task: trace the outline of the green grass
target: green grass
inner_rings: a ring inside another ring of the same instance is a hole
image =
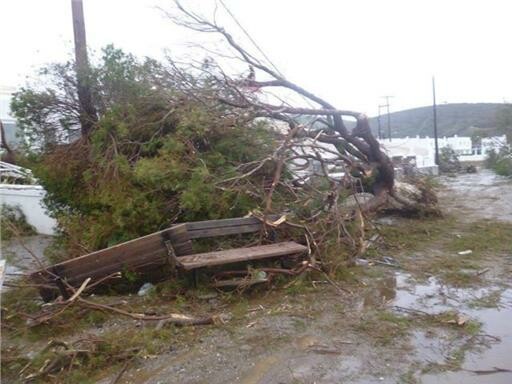
[[[472,299],[466,303],[471,308],[498,308],[501,300],[502,290],[496,290],[480,297]]]
[[[482,324],[477,321],[469,319],[464,325],[458,325],[454,322],[460,315],[454,311],[447,311],[436,314],[428,314],[420,312],[404,314],[386,310],[370,310],[364,314],[359,323],[355,326],[355,330],[371,337],[377,345],[389,345],[401,340],[408,335],[413,329],[428,329],[440,327],[452,330],[457,333],[457,337],[470,336],[478,334],[481,330]]]
[[[380,231],[386,243],[385,247],[373,251],[374,257],[384,254],[396,257],[404,268],[419,277],[435,274],[442,282],[455,286],[462,287],[481,285],[484,281],[484,276],[477,275],[477,271],[483,268],[490,258],[501,257],[512,252],[512,223],[483,220],[471,223],[464,223],[458,222],[452,217],[399,221],[397,225],[382,227]],[[473,252],[464,256],[457,253],[470,249]]]
[[[508,252],[512,252],[512,223],[482,220],[467,225],[460,237],[453,237],[446,245],[447,250],[454,252],[463,251],[469,248],[474,253],[486,255],[490,254]]]
[[[387,226],[380,227],[380,233],[384,238],[389,248],[394,249],[400,249],[412,251],[424,248],[425,245],[443,238],[456,227],[456,222],[454,218],[448,217],[441,218],[431,217],[430,218],[401,220],[397,225]]]

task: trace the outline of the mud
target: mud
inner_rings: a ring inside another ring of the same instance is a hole
[[[507,270],[512,272],[512,253],[492,260],[503,273],[487,273],[480,285],[461,288],[446,284],[437,276],[420,279],[412,273],[398,268],[375,266],[358,267],[354,271],[357,283],[353,294],[342,295],[329,284],[318,284],[313,287],[246,294],[242,299],[246,304],[237,311],[231,306],[220,310],[232,311],[233,319],[225,324],[208,327],[184,328],[180,331],[192,335],[186,346],[169,341],[169,349],[158,355],[132,362],[118,383],[149,384],[182,383],[234,383],[257,384],[292,383],[459,383],[512,383],[512,372],[478,374],[473,371],[488,371],[494,368],[512,369],[512,288]],[[512,182],[486,171],[475,174],[462,175],[456,178],[444,178],[440,199],[443,209],[462,223],[483,219],[512,221]],[[418,313],[436,315],[447,311],[462,314],[473,322],[480,322],[483,326],[472,333],[454,324],[421,321],[411,314]],[[417,254],[427,258],[430,253],[442,254],[445,250],[428,245]],[[99,383],[109,384],[115,375],[111,370]]]
[[[253,299],[250,305],[260,309],[249,312],[240,319],[220,329],[213,329],[189,350],[179,350],[159,356],[126,373],[123,383],[251,383],[453,383],[508,383],[512,382],[512,374],[507,372],[482,375],[471,371],[491,370],[495,367],[512,369],[512,290],[507,281],[493,279],[488,285],[472,288],[457,288],[444,284],[434,276],[418,283],[408,272],[381,267],[381,277],[367,281],[367,286],[355,295],[342,297],[327,287],[310,293],[281,297],[276,301],[265,299]],[[462,222],[484,219],[512,221],[512,182],[484,170],[479,173],[444,179],[440,200],[444,209]],[[402,308],[435,314],[446,311],[455,311],[483,324],[477,335],[462,334],[456,328],[437,325],[418,327],[384,345],[376,342],[375,336],[379,337],[379,323],[370,323],[370,328],[361,330],[361,326],[376,313],[389,310],[399,313]],[[477,308],[473,304],[493,293],[497,299],[491,308]],[[510,257],[503,262],[512,263]],[[460,364],[452,363],[461,358]]]

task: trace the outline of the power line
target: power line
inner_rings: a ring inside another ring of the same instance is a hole
[[[261,47],[259,46],[255,40],[249,33],[241,24],[231,10],[226,5],[223,0],[219,0],[220,3],[233,20],[243,32],[246,36],[262,55],[273,68],[282,78],[286,77],[282,73],[277,67],[265,53]],[[300,95],[303,99],[310,107],[314,106],[312,102],[308,98],[303,95]]]
[[[387,120],[388,138],[390,142],[392,138],[391,131],[391,121],[389,99],[394,97],[392,96],[381,96],[386,99],[386,104],[384,105],[387,109]]]
[[[242,31],[243,31],[246,36],[258,50],[279,75],[284,77],[283,75],[276,66],[264,52],[262,49],[251,36],[248,32],[241,24],[235,16],[226,5],[223,0],[219,0],[220,3],[226,11],[231,17]]]

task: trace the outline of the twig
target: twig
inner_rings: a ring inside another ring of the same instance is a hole
[[[493,369],[485,370],[477,370],[463,369],[466,371],[471,372],[478,375],[485,375],[499,373],[508,372],[512,372],[512,369],[501,368],[497,367],[493,367]]]
[[[88,284],[91,280],[91,279],[89,276],[81,285],[77,291],[67,300],[70,302],[72,302],[77,299],[84,290]]]
[[[486,268],[482,270],[477,272],[476,275],[476,276],[480,276],[490,271],[490,268]]]
[[[214,321],[214,317],[210,316],[201,318],[196,318],[185,315],[179,314],[153,315],[148,315],[137,313],[133,313],[106,305],[93,302],[79,297],[77,298],[77,302],[81,303],[88,307],[93,309],[112,312],[129,317],[133,319],[144,321],[151,321],[166,320],[169,322],[180,325],[203,325],[212,324]]]
[[[121,369],[118,373],[113,379],[110,383],[111,384],[117,384],[120,380],[123,375],[127,369],[129,364],[132,360],[127,360]]]
[[[312,265],[308,265],[308,268],[316,271],[322,273],[327,281],[332,285],[340,292],[349,293],[347,294],[352,294],[352,292],[351,291],[347,289],[342,287],[335,282],[330,278],[326,272],[317,267]]]

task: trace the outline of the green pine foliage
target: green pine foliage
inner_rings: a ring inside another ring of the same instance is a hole
[[[52,215],[57,219],[67,257],[102,248],[164,228],[175,222],[242,216],[262,203],[265,181],[272,177],[273,166],[271,162],[247,179],[225,185],[218,182],[244,172],[243,164],[269,157],[275,149],[276,135],[264,121],[255,122],[218,103],[206,104],[180,91],[177,78],[161,64],[148,59],[142,62],[112,47],[106,47],[103,56],[91,71],[98,122],[90,137],[62,142],[61,137],[74,137],[79,130],[76,98],[72,65],[54,65],[42,72],[48,86],[42,89],[28,87],[16,94],[12,107],[24,132],[30,140],[26,149],[33,172],[47,191],[46,204]],[[189,75],[201,92],[209,93],[211,79],[199,79]]]

